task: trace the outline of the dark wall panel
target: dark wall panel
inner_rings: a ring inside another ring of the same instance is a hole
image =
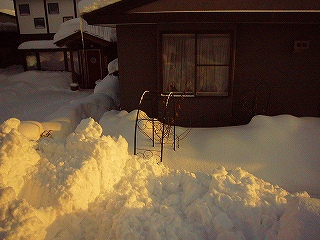
[[[121,107],[127,111],[131,111],[138,108],[140,98],[144,91],[148,90],[151,91],[156,91],[157,81],[157,30],[156,25],[135,25],[129,26],[126,25],[122,26],[117,26],[118,50],[119,64],[120,93],[121,91]]]
[[[254,93],[256,93],[256,113],[269,115],[290,114],[297,116],[319,116],[320,110],[320,70],[319,66],[320,60],[320,30],[319,25],[291,24],[284,24],[280,25],[270,24],[240,24],[237,29],[236,61],[234,89],[234,98],[235,108],[234,117],[241,121],[241,115],[247,113],[238,109],[239,102],[247,101],[247,107],[252,105]],[[309,41],[309,48],[299,52],[294,51],[294,43],[296,40]],[[248,122],[249,116],[244,122]]]
[[[178,125],[211,127],[216,126],[224,126],[234,124],[244,124],[250,121],[253,115],[258,114],[274,115],[283,114],[291,114],[295,116],[311,116],[318,117],[320,113],[320,29],[318,24],[237,24],[236,29],[236,47],[234,80],[229,97],[191,97],[178,100],[181,107],[178,111]],[[123,25],[117,26],[121,100],[122,108],[129,111],[137,108],[142,93],[146,90],[161,92],[161,82],[158,76],[161,71],[160,55],[158,47],[159,37],[162,31],[175,30],[185,31],[189,29],[202,31],[206,29],[211,31],[215,29],[221,30],[221,26],[207,24],[191,25],[176,25]],[[295,40],[309,41],[309,48],[300,52],[294,52],[294,44]]]

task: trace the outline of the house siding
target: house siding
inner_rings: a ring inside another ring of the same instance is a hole
[[[45,20],[45,11],[43,3],[43,1],[35,0],[16,0],[15,2],[17,11],[16,14],[19,24],[20,35],[21,34],[46,34],[47,32],[47,27],[43,28],[39,29],[36,29],[34,25],[34,18],[44,18]],[[19,5],[21,4],[29,4],[30,11],[30,15],[22,16],[20,14],[19,9]],[[47,22],[46,25],[47,26]]]
[[[74,18],[78,16],[78,12],[74,5],[78,5],[79,0],[73,1],[75,0],[45,0],[47,1],[41,0],[15,0],[16,17],[17,17],[19,25],[19,30],[21,35],[25,35],[32,36],[38,34],[43,36],[43,39],[47,39],[46,35],[51,36],[57,32],[60,26],[63,21],[63,17],[68,17],[72,16]],[[59,14],[48,14],[48,3],[59,3]],[[29,4],[30,11],[30,15],[21,16],[19,10],[19,4]],[[45,27],[37,29],[34,23],[34,18],[44,18],[45,22]]]
[[[75,18],[74,5],[73,0],[67,0],[69,1],[63,0],[46,0],[47,5],[50,3],[58,3],[59,5],[59,14],[48,14],[48,21],[49,29],[49,33],[55,33],[59,30],[60,26],[63,22],[63,17],[73,16],[71,17]]]
[[[251,24],[240,23],[231,25],[219,24],[189,24],[117,25],[121,102],[123,109],[130,111],[137,108],[142,94],[145,90],[156,91],[161,91],[162,87],[161,78],[161,61],[160,34],[165,31],[210,31],[222,29],[235,31],[235,51],[234,80],[231,84],[229,97],[195,97],[178,99],[180,107],[178,114],[177,125],[188,126],[206,127],[245,124],[256,114],[276,115],[281,114],[291,114],[297,116],[309,116],[318,117],[320,112],[319,106],[320,100],[320,70],[319,66],[320,58],[320,29],[318,24]],[[293,52],[293,48],[295,40],[306,40],[310,42],[310,48],[298,53]]]
[[[235,123],[245,123],[249,121],[253,114],[264,114],[268,115],[289,114],[296,116],[307,116],[320,117],[320,70],[319,66],[320,58],[320,30],[319,25],[305,24],[239,24],[237,28],[237,33],[236,62],[234,88],[234,114]],[[251,102],[253,101],[252,97],[254,92],[256,93],[257,101],[255,113],[250,114],[244,109],[237,108],[237,104],[244,100]],[[305,40],[310,41],[309,49],[299,52],[294,52],[294,42],[297,40]]]
[[[118,25],[117,29],[119,68],[120,89],[121,95],[121,104],[123,109],[130,111],[137,109],[139,102],[141,96],[145,90],[157,91],[157,29],[156,25]]]

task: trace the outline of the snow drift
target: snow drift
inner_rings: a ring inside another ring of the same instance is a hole
[[[10,119],[1,125],[1,181],[0,202],[2,206],[0,235],[7,239],[16,239],[20,237],[44,239],[200,239],[274,239],[290,235],[293,239],[311,238],[320,234],[319,225],[319,200],[310,198],[307,193],[291,194],[279,187],[266,182],[239,168],[227,171],[224,167],[216,168],[212,174],[194,173],[182,170],[172,170],[161,164],[157,164],[155,159],[145,160],[129,154],[127,141],[121,137],[117,139],[103,135],[101,126],[91,118],[82,121],[73,133],[61,142],[50,138],[42,138],[37,142],[31,141],[18,132],[19,120]],[[307,230],[311,234],[303,235]]]

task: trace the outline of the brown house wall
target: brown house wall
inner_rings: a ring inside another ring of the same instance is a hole
[[[145,90],[157,90],[157,33],[155,25],[134,25],[132,26],[117,26],[117,37],[118,41],[117,44],[118,48],[120,89],[121,95],[121,107],[127,111],[131,111],[138,108],[139,101],[141,96]]]
[[[319,25],[289,24],[239,24],[233,26],[236,33],[236,47],[234,80],[229,97],[204,97],[186,98],[180,100],[181,110],[178,110],[179,125],[188,126],[204,126],[208,127],[247,123],[254,114],[265,114],[269,115],[290,114],[297,116],[320,116],[320,70],[319,66],[320,58],[320,30]],[[146,90],[161,91],[161,83],[157,87],[158,76],[161,71],[159,59],[159,32],[167,30],[183,30],[183,27],[175,25],[157,25],[119,25],[117,28],[121,102],[123,109],[130,111],[137,108],[142,93]],[[294,40],[305,40],[310,41],[310,48],[300,53],[293,53]],[[218,27],[211,24],[193,25],[184,25],[185,29],[198,29],[203,30]]]
[[[289,25],[280,25],[254,24],[248,25],[242,24],[237,26],[237,47],[234,88],[234,115],[235,123],[244,123],[250,120],[251,116],[246,110],[238,108],[240,102],[245,100],[249,103],[253,101],[254,92],[257,98],[256,105],[256,114],[278,115],[279,114],[291,114],[297,116],[319,116],[320,112],[320,70],[319,66],[320,58],[320,30],[319,25],[307,25],[303,24]],[[303,40],[310,41],[309,49],[299,52],[294,52],[294,42],[297,40]]]
[[[287,1],[271,0],[267,1],[263,0],[235,0],[223,1],[201,0],[159,0],[148,4],[147,4],[132,10],[131,12],[140,12],[163,11],[202,11],[225,10],[296,10],[319,9],[320,5],[319,1],[315,0],[293,1]]]

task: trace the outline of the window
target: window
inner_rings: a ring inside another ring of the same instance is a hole
[[[48,13],[51,14],[59,14],[59,7],[58,3],[48,3]]]
[[[66,16],[68,17],[63,17],[63,22],[73,19],[73,16]]]
[[[52,52],[40,52],[39,55],[41,66],[41,70],[52,70],[61,71],[65,70],[65,64],[64,53],[61,51],[54,52],[56,51]]]
[[[19,11],[21,16],[25,16],[30,15],[30,9],[29,4],[20,4],[19,7]]]
[[[230,63],[231,55],[231,38],[230,34],[162,34],[163,72],[163,92],[166,93],[172,92],[199,95],[222,96],[228,96],[230,72],[231,67]]]
[[[38,68],[37,63],[37,56],[35,52],[31,52],[26,54],[26,58],[27,70],[36,70]]]
[[[40,29],[45,28],[45,23],[44,18],[34,18],[34,24],[36,29]]]

